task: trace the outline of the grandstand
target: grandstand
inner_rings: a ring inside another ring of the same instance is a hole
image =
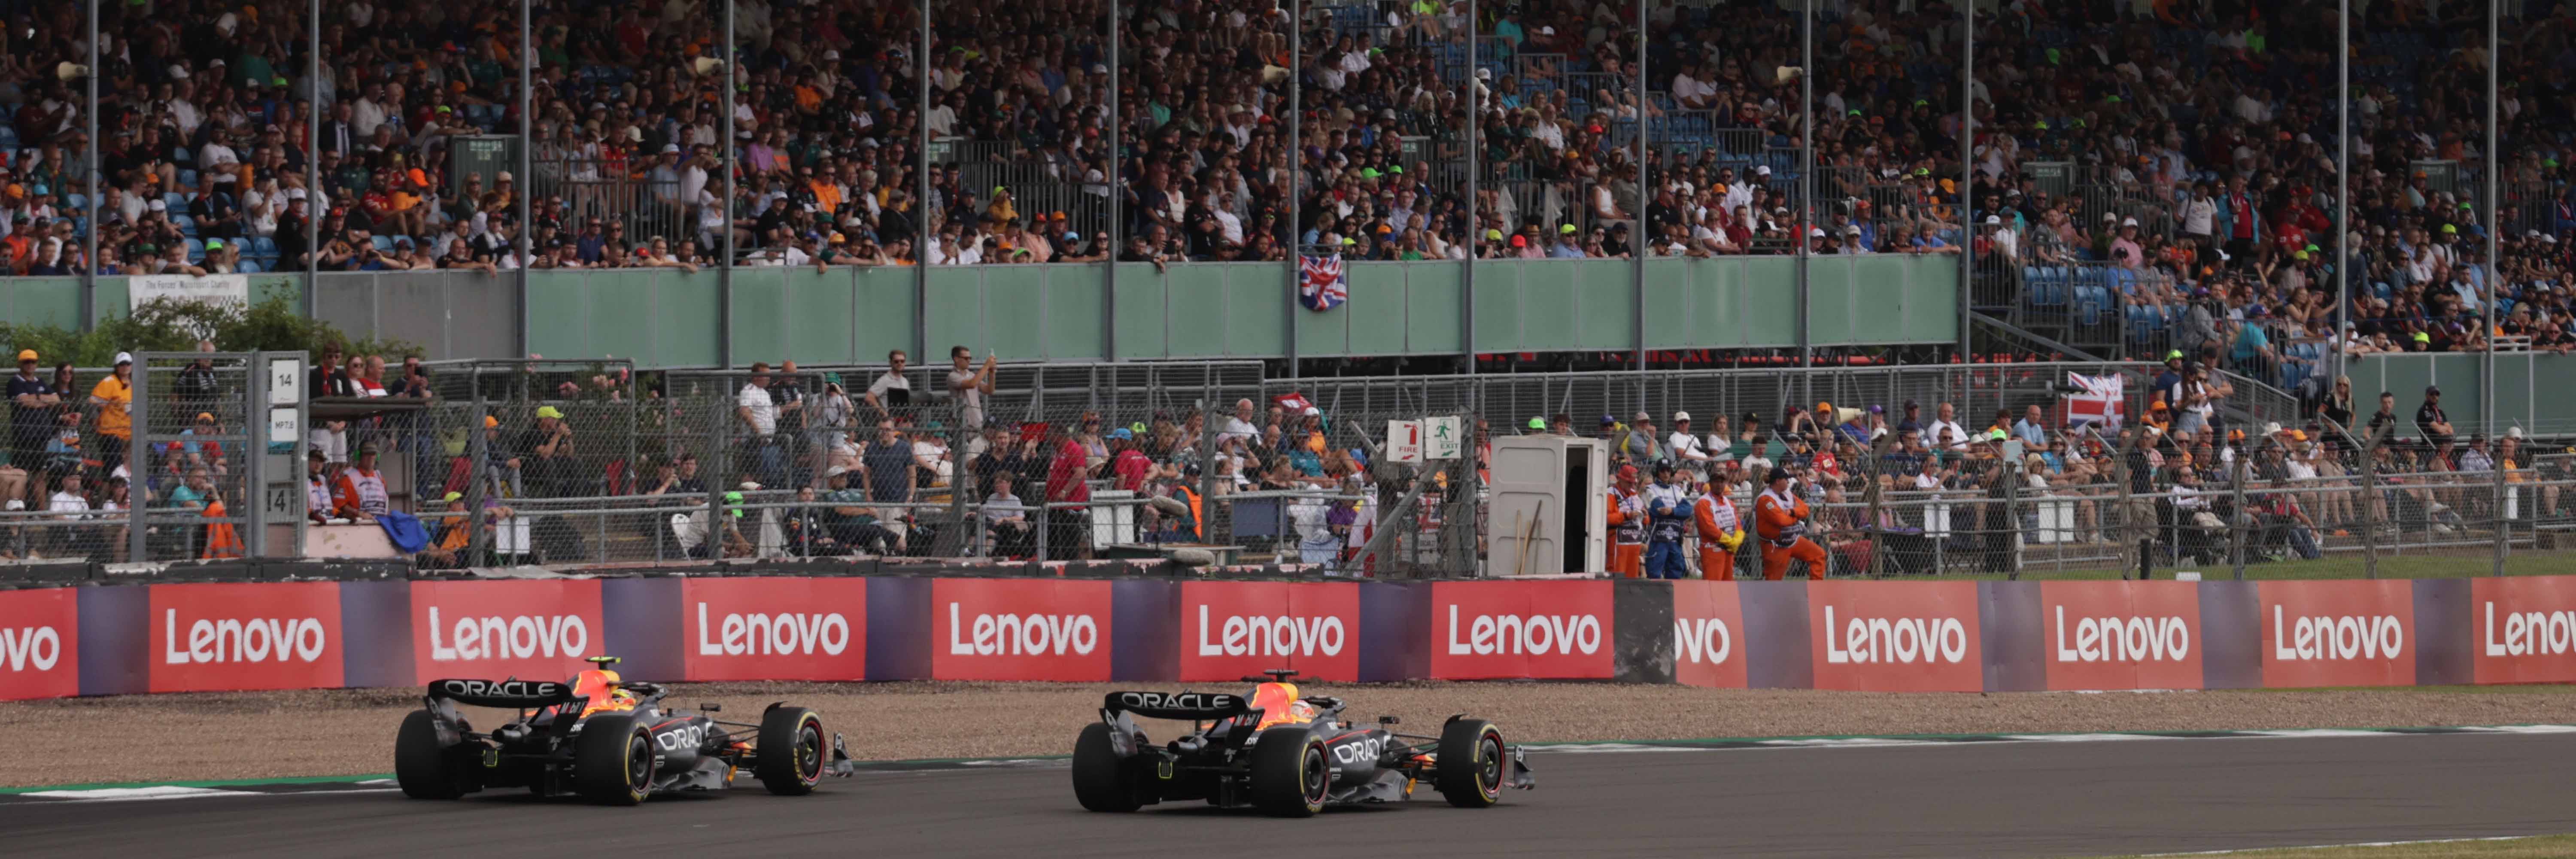
[[[1964,18],[1948,3],[1763,4],[1101,2],[987,5],[580,0],[524,8],[511,2],[301,6],[98,3],[96,29],[72,7],[12,12],[1,65],[0,322],[80,328],[162,289],[152,278],[240,276],[243,294],[300,296],[302,312],[360,336],[406,340],[439,360],[424,379],[523,354],[631,368],[620,383],[590,387],[591,366],[555,368],[581,399],[705,401],[701,413],[749,377],[714,374],[686,394],[658,370],[803,359],[796,390],[820,393],[830,371],[854,394],[891,348],[935,369],[908,382],[944,403],[944,347],[962,340],[1035,380],[1007,390],[1011,421],[1067,428],[1086,410],[1153,432],[1215,422],[1220,403],[1331,390],[1307,377],[1546,370],[1784,374],[1794,385],[1659,394],[1615,376],[1568,376],[1559,403],[1528,409],[1436,395],[1325,412],[1345,476],[1363,471],[1369,422],[1446,411],[1516,429],[1534,413],[1626,425],[1683,410],[1764,417],[1779,461],[1817,400],[1898,418],[1906,401],[1959,406],[1963,428],[2036,402],[2062,427],[2065,372],[2127,378],[2129,417],[2202,409],[2184,441],[2150,443],[2159,480],[2133,485],[2088,467],[2078,481],[2107,493],[2161,493],[2165,455],[2238,486],[2223,466],[2340,437],[2335,469],[2272,467],[2283,479],[2358,480],[2364,440],[2333,425],[2364,420],[2383,389],[2410,415],[2442,384],[2463,444],[2449,448],[2402,420],[2386,471],[2454,488],[2468,471],[2546,482],[2550,461],[2466,464],[2468,435],[2527,448],[2576,436],[2576,419],[2547,382],[2576,363],[2576,199],[2569,190],[2568,14],[2552,4],[2509,9],[2496,52],[2478,10],[2371,4],[2351,23],[2349,99],[2339,99],[2335,4],[2023,3]],[[665,420],[611,410],[575,422],[631,443],[584,451],[581,476],[507,482],[411,423],[362,426],[402,451],[415,509],[453,488],[568,501],[559,515],[605,522],[653,464],[692,453],[731,486],[744,466],[825,493],[832,440],[799,445],[821,468],[760,465],[710,426],[668,433]],[[2375,515],[2416,522],[2426,546],[2514,530],[2496,521],[2561,516],[2556,487],[2534,484],[2528,502],[2431,487]],[[1134,392],[1121,362],[1252,362],[1190,396]],[[1851,450],[1853,492],[1940,457]],[[1158,470],[1193,455],[1211,487],[1223,456],[1177,435],[1139,448]],[[670,552],[658,528],[628,523],[621,550],[587,546],[592,561]],[[1920,491],[1980,494],[2013,478],[1956,468]],[[1294,300],[1318,275],[1350,296],[1337,317]],[[991,442],[946,413],[954,465]],[[454,408],[423,420],[462,437],[475,413],[432,384]],[[2370,541],[2373,504],[2344,505],[2346,538]],[[1049,385],[1039,363],[1097,368],[1081,381]],[[486,411],[533,423],[543,392]],[[1271,455],[1224,464],[1252,486]],[[2338,374],[2354,379],[2358,407],[2334,399]]]

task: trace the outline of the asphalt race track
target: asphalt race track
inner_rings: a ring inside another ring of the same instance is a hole
[[[770,797],[754,787],[728,796],[656,800],[636,809],[531,801],[516,792],[478,795],[461,802],[414,802],[389,791],[0,807],[0,851],[12,856],[587,856],[975,855],[1140,856],[1347,845],[1359,855],[1714,856],[2068,856],[2576,832],[2576,814],[2563,764],[2576,749],[2576,734],[2183,739],[1530,755],[1540,788],[1508,794],[1503,807],[1467,812],[1430,800],[1287,821],[1181,805],[1116,816],[1079,811],[1061,767],[866,773],[806,798]]]

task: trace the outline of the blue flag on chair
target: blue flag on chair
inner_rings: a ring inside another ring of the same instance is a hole
[[[1300,255],[1301,281],[1299,285],[1299,300],[1302,305],[1313,311],[1328,311],[1348,301],[1348,283],[1344,260],[1337,256],[1323,257]]]

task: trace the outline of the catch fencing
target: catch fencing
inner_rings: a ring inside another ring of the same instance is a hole
[[[2218,430],[2178,443],[2063,429],[2067,374],[2125,376],[2132,424],[2144,418],[2147,365],[2062,364],[1266,379],[1258,362],[1055,365],[917,364],[640,373],[618,362],[465,362],[420,364],[432,402],[350,428],[348,445],[385,451],[406,505],[431,525],[433,549],[415,558],[425,568],[849,556],[1014,563],[1173,556],[1220,568],[1249,565],[1401,578],[1479,575],[1487,532],[1480,450],[1494,435],[1528,432],[1529,420],[1607,440],[1623,462],[1671,460],[1748,511],[1765,470],[1776,463],[1798,469],[1833,576],[2231,573],[2275,561],[2444,554],[2481,568],[2554,556],[2576,522],[2576,452],[2534,456],[2515,438],[2500,500],[2486,471],[2405,442],[2370,448],[2292,433],[2297,416],[2259,399],[2220,410]],[[1467,458],[1418,467],[1386,461],[1387,422],[1455,416],[1470,438]],[[2027,448],[1990,437],[2039,405],[2045,437]],[[1684,411],[1708,461],[1670,451],[1671,420]],[[1950,419],[1965,434],[1908,442],[1896,427]],[[1758,572],[1758,552],[1745,551],[1739,574]]]

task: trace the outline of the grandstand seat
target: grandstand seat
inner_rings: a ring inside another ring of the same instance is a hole
[[[192,237],[185,239],[186,257],[190,262],[200,261],[204,255],[204,249],[202,243],[197,239]]]
[[[251,255],[268,258],[275,258],[279,253],[277,245],[271,237],[253,237],[248,240],[248,248]]]
[[[173,147],[171,159],[175,164],[193,164],[193,154],[186,146]]]
[[[172,223],[178,227],[185,234],[191,237],[195,236],[197,229],[196,225],[192,218],[184,213],[172,212],[169,217]]]
[[[173,213],[184,211],[191,199],[188,194],[176,191],[164,193],[163,198],[166,207]]]
[[[391,238],[384,235],[375,235],[371,237],[371,243],[379,253],[389,253],[395,248]]]
[[[177,181],[184,188],[194,188],[199,187],[200,177],[199,173],[193,169],[182,169],[177,172]]]
[[[264,270],[259,260],[249,258],[244,258],[238,261],[236,268],[237,272],[246,274],[259,273]]]
[[[69,211],[87,211],[87,199],[85,195],[80,193],[69,193],[64,196],[65,209]]]

